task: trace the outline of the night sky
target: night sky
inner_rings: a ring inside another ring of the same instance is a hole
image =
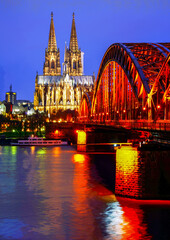
[[[0,0],[0,80],[0,101],[4,100],[6,91],[8,91],[11,83],[14,91],[17,92],[17,99],[24,99],[33,101],[33,97],[35,81],[36,71],[40,74],[43,74],[43,65],[45,58],[45,49],[48,45],[48,41],[51,13],[53,10],[57,46],[60,50],[60,59],[61,67],[64,57],[64,50],[65,40],[69,46],[72,18],[72,13],[75,12],[75,18],[78,41],[78,45],[85,54],[85,67],[84,71],[85,75],[92,75],[94,71],[96,77],[103,55],[107,48],[112,44],[118,42],[170,42],[170,0]]]

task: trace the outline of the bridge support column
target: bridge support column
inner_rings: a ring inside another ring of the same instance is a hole
[[[82,130],[78,130],[77,139],[77,151],[83,152],[86,151],[86,140],[87,142],[86,132]]]
[[[169,199],[170,193],[167,189],[169,189],[170,183],[169,170],[170,168],[168,159],[165,153],[156,151],[152,153],[152,158],[151,156],[151,152],[138,152],[137,149],[130,146],[126,147],[122,147],[116,151],[116,169],[115,190],[115,194],[119,196],[138,199]]]
[[[117,149],[116,154],[116,179],[115,190],[115,194],[118,195],[126,197],[136,198],[140,196],[141,196],[141,186],[139,186],[139,172],[137,158],[138,153],[137,150],[135,151],[132,150],[131,147],[122,147],[119,149]]]
[[[148,120],[152,120],[152,108],[151,99],[152,98],[148,97]]]

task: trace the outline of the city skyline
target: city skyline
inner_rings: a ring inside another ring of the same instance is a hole
[[[47,1],[32,1],[21,1],[19,0],[14,3],[11,1],[0,1],[1,14],[0,17],[2,37],[0,39],[1,52],[0,67],[0,77],[1,81],[0,96],[1,101],[5,99],[5,92],[9,91],[9,87],[12,83],[13,91],[17,92],[18,99],[27,99],[33,101],[33,97],[36,72],[37,70],[39,74],[43,74],[43,66],[45,53],[45,49],[48,45],[48,40],[50,25],[50,15],[52,10],[54,14],[54,23],[56,34],[57,46],[60,50],[60,63],[62,64],[64,57],[64,51],[65,41],[69,44],[73,11],[75,14],[75,18],[78,41],[78,45],[85,54],[85,66],[84,73],[87,75],[92,75],[94,71],[96,77],[103,56],[106,50],[112,43],[119,42],[169,42],[169,37],[168,28],[170,20],[168,13],[170,5],[167,0],[161,1],[150,1],[150,4],[145,1],[137,1],[139,2],[123,0],[119,1],[100,0],[86,1],[57,1]]]

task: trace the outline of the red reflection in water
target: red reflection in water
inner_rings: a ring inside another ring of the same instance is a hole
[[[88,177],[89,175],[87,173],[88,169],[87,164],[88,159],[82,154],[74,154],[72,159],[75,164],[74,177],[73,181],[73,185],[75,193],[75,197],[74,206],[75,207],[77,212],[80,213],[85,213],[86,209],[88,209],[89,208],[87,198],[88,194],[89,196],[90,194],[88,183]]]
[[[144,213],[142,209],[138,206],[133,205],[131,206],[126,203],[119,201],[121,202],[115,202],[108,205],[108,207],[105,212],[105,217],[106,231],[110,238],[108,239],[113,239],[120,240],[118,239],[125,240],[150,240],[151,238],[148,233],[147,230],[147,224],[145,224],[144,219]]]
[[[122,219],[123,217],[122,231],[122,235],[123,235],[122,239],[128,239],[126,240],[132,239],[136,240],[147,239],[147,240],[151,239],[151,237],[149,235],[148,237],[147,228],[144,222],[143,224],[144,215],[143,217],[143,212],[141,209],[132,207],[124,206],[122,206],[123,214]]]
[[[74,154],[72,159],[75,164],[73,184],[75,195],[74,208],[76,212],[73,222],[75,222],[77,231],[75,239],[85,239],[89,240],[94,239],[102,239],[103,234],[99,222],[102,221],[95,217],[96,212],[100,205],[101,199],[107,195],[105,194],[111,194],[109,190],[108,192],[105,187],[103,187],[98,184],[96,185],[95,179],[91,179],[89,173],[90,169],[89,164],[89,159],[87,155],[81,154]]]

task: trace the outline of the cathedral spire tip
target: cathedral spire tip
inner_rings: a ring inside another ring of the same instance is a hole
[[[69,47],[71,51],[72,50],[74,52],[78,51],[78,47],[77,36],[76,32],[75,19],[74,17],[75,15],[73,11],[73,17],[71,30],[70,45]]]
[[[53,12],[51,12],[51,20],[50,27],[49,38],[48,47],[48,51],[57,51],[57,44],[55,34],[54,24],[53,19]]]
[[[75,13],[73,11],[73,18],[75,18]]]

